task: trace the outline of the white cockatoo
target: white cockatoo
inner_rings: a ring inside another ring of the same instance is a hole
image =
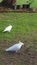
[[[15,52],[19,51],[22,46],[23,45],[25,44],[19,41],[20,42],[4,50],[7,51]]]
[[[12,28],[12,25],[9,25],[9,26],[5,28],[3,32],[10,32]]]

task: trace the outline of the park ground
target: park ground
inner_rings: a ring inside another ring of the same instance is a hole
[[[0,65],[37,65],[37,13],[0,13]],[[19,52],[15,53],[11,53],[5,52],[5,49],[16,43],[18,43],[20,41],[24,43],[24,45],[20,50]],[[4,33],[3,31],[5,28],[6,27],[9,25],[12,25],[13,26],[11,32],[8,32]]]

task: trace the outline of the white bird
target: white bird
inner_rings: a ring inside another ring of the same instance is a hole
[[[12,26],[10,24],[9,26],[5,28],[3,32],[10,32],[12,28]]]
[[[19,43],[12,46],[4,50],[6,51],[17,52],[19,51],[22,46],[23,45],[25,44],[19,41]]]

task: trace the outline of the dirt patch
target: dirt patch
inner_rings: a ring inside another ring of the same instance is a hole
[[[5,40],[3,41],[3,43],[0,44],[0,65],[37,65],[37,52],[34,49],[33,46],[29,47],[28,48],[24,45],[18,53],[10,53],[10,52],[9,53],[4,51],[5,48],[9,47],[10,45],[12,45],[12,44],[10,44],[10,42]],[[32,41],[34,43],[34,41]],[[14,41],[13,41],[14,42]],[[35,41],[36,42],[36,41]],[[25,42],[24,43],[25,43]]]

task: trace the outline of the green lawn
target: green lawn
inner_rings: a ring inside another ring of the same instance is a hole
[[[19,13],[14,13],[16,14],[12,13],[8,14],[9,13],[5,14],[0,14],[0,36],[3,38],[12,39],[16,37],[16,35],[18,35],[17,38],[18,37],[20,33],[20,37],[24,38],[22,37],[24,36],[26,39],[25,35],[26,37],[26,34],[31,33],[33,31],[37,30],[37,14],[29,14],[21,13],[23,14]],[[10,23],[13,27],[13,28],[10,33],[4,33],[2,32],[6,26],[8,26]],[[11,16],[11,17],[10,18],[10,16]],[[1,36],[1,34],[2,34],[2,35]],[[35,37],[34,36],[34,38],[35,38]]]
[[[37,13],[0,13],[0,65],[10,65],[8,64],[13,65],[11,64],[16,65],[34,65],[32,64],[37,65]],[[24,47],[20,50],[20,54],[18,53],[12,54],[14,53],[8,53],[4,51],[6,48],[14,44],[19,41],[19,40],[23,42],[24,42]],[[3,33],[3,29],[4,30],[6,26],[9,26],[7,25],[12,25],[13,27],[10,33],[6,32],[7,33]]]

